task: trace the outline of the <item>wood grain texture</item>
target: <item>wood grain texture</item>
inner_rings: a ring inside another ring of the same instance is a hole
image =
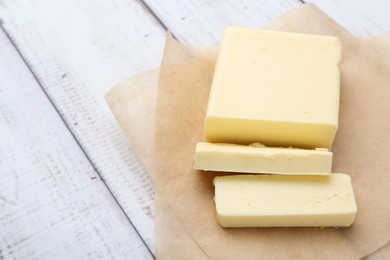
[[[353,34],[357,36],[367,36],[379,34],[386,32],[390,30],[390,1],[386,0],[359,1],[353,0],[308,0],[306,2],[315,4],[333,19]]]
[[[165,38],[165,31],[139,1],[110,1],[106,0],[92,1],[47,1],[43,0],[29,1],[22,0],[18,1],[2,1],[1,17],[4,22],[3,26],[31,68],[59,112],[90,160],[149,247],[153,251],[153,220],[154,216],[153,203],[154,195],[152,181],[135,155],[125,137],[115,121],[104,100],[104,94],[113,86],[125,78],[142,71],[157,67],[160,61]]]
[[[151,259],[152,256],[86,157],[44,93],[4,33],[0,30],[0,202],[0,259],[83,259],[110,258]]]
[[[227,25],[259,27],[284,12],[301,4],[298,0],[203,1],[109,0],[91,1],[0,0],[0,17],[4,22],[3,26],[35,75],[67,126],[58,117],[56,110],[50,105],[24,64],[17,56],[5,36],[1,34],[0,70],[0,256],[24,258],[101,258],[146,258],[151,257],[130,226],[129,219],[153,252],[153,233],[154,217],[153,204],[154,195],[152,181],[143,168],[112,116],[103,98],[104,94],[115,84],[130,76],[158,66],[161,59],[165,37],[165,31],[159,20],[183,43],[199,45],[218,44]],[[387,0],[363,1],[344,0],[340,1],[312,0],[322,9],[346,28],[358,35],[370,35],[390,29]],[[110,194],[99,179],[100,175],[127,216],[123,217]]]
[[[256,28],[261,26],[288,10],[303,4],[297,0],[280,0],[276,1],[266,0],[255,0],[245,1],[241,0],[215,1],[182,1],[168,0],[164,1],[150,0],[144,0],[152,10],[166,26],[178,40],[186,44],[197,45],[210,45],[219,44],[226,26],[232,25]]]

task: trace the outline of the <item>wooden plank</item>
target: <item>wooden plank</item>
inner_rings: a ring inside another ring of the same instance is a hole
[[[154,195],[152,181],[135,155],[104,101],[104,94],[117,83],[132,75],[159,66],[165,39],[165,31],[140,1],[114,0],[82,1],[77,0],[61,1],[36,0],[32,1],[21,0],[13,1],[1,1],[0,16],[4,22],[3,26],[37,77],[53,103],[97,170],[104,180],[149,247],[153,250],[154,216],[153,203]]]
[[[326,13],[333,19],[352,33],[357,36],[367,36],[379,34],[386,32],[390,30],[390,1],[386,0],[359,1],[353,0],[308,0],[307,2],[316,4],[320,9]]]
[[[30,65],[50,97],[94,165],[150,247],[153,248],[153,197],[152,184],[105,105],[103,95],[113,85],[128,76],[158,66],[164,42],[164,30],[142,5],[139,1],[116,1],[102,0],[91,2],[71,0],[61,2],[10,0],[0,2],[0,16],[5,22],[4,26]],[[253,27],[258,27],[288,9],[300,5],[299,1],[233,1],[217,2],[195,1],[187,3],[167,0],[162,2],[147,0],[148,5],[182,42],[194,44],[217,44],[226,25],[239,25]]]
[[[152,256],[94,169],[60,117],[2,30],[0,30],[0,190],[0,259],[86,259],[105,258],[150,259]]]
[[[146,175],[106,107],[102,98],[105,92],[114,84],[129,75],[157,66],[160,59],[164,40],[164,31],[138,2],[123,2],[98,1],[93,4],[74,1],[68,1],[64,3],[50,3],[43,1],[2,1],[3,9],[1,16],[5,23],[4,26],[27,61],[81,145],[122,206],[150,247],[153,248],[153,193],[150,178]]]
[[[303,4],[297,0],[277,0],[279,1],[265,0],[260,1],[256,0],[245,1],[241,0],[215,1],[183,1],[167,0],[163,1],[151,0],[145,0],[149,7],[169,29],[177,39],[186,44],[199,45],[208,45],[219,44],[224,30],[226,26],[231,25],[249,27],[260,27],[288,10]]]

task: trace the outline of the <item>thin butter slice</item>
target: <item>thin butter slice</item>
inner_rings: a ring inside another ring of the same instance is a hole
[[[276,227],[313,226],[324,227],[328,226],[345,227],[350,226],[354,221],[357,209],[350,177],[345,174],[338,174],[334,173],[328,176],[302,176],[280,175],[240,175],[216,177],[214,181],[217,218],[222,227]]]
[[[194,161],[194,168],[199,170],[222,171],[230,172],[253,173],[293,174],[300,175],[328,175],[331,173],[332,161],[332,153],[325,149],[312,150],[289,148],[272,148],[254,144],[250,146],[231,144],[221,144],[201,142],[197,144]]]
[[[211,88],[205,122],[205,136],[207,141],[213,143],[224,143],[247,144],[258,142],[275,147],[297,147],[311,149],[318,147],[331,148],[338,127],[339,107],[340,75],[339,64],[341,56],[341,45],[337,37],[270,31],[232,27],[228,27],[225,32],[218,58]]]

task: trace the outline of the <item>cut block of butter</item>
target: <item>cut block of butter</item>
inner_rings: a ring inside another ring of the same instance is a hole
[[[294,174],[299,175],[330,175],[332,166],[332,153],[323,148],[314,150],[287,148],[277,148],[265,147],[259,144],[253,144],[249,146],[232,144],[222,144],[202,142],[197,143],[194,161],[194,168],[200,170],[222,171],[231,172],[254,173]]]
[[[214,181],[215,189],[215,201],[218,221],[224,227],[281,227],[304,226],[317,226],[322,227],[329,226],[346,227],[351,225],[354,221],[357,209],[350,177],[344,174],[334,173],[328,176],[303,176],[281,175],[240,175],[216,177]]]
[[[318,147],[331,148],[338,126],[339,104],[340,73],[338,64],[341,56],[341,45],[337,37],[271,31],[233,27],[228,27],[225,32],[217,62],[210,93],[208,107],[205,120],[205,137],[208,142],[247,144],[259,142],[268,146],[297,147],[313,149]]]

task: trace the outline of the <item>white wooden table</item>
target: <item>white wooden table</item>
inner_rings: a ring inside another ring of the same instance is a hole
[[[287,10],[302,5],[304,1],[292,0],[241,0],[217,1],[97,0],[93,1],[79,0],[56,1],[52,0],[0,0],[0,33],[0,259],[111,259],[149,259],[155,257],[153,231],[154,218],[152,181],[137,158],[106,105],[103,96],[113,85],[130,76],[157,67],[161,59],[167,28],[183,43],[202,45],[219,44],[225,25],[259,27]],[[324,11],[354,34],[363,36],[376,34],[390,30],[390,0],[363,1],[344,0],[340,1],[313,0]]]

